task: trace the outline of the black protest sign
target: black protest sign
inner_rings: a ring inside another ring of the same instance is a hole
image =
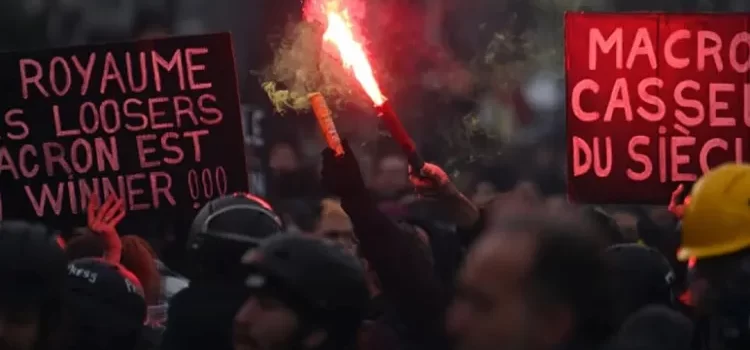
[[[223,194],[247,190],[247,175],[244,162],[242,129],[231,36],[227,33],[28,52],[0,54],[0,78],[5,90],[0,99],[0,218],[38,219],[59,228],[83,223],[88,196],[93,192],[103,197],[113,193],[123,198],[128,211],[127,220],[131,222],[148,217],[169,220],[190,215],[209,200]]]

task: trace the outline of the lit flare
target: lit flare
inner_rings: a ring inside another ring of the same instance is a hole
[[[344,67],[350,70],[365,92],[376,106],[382,105],[386,100],[374,76],[373,70],[362,44],[356,40],[353,30],[353,24],[350,20],[345,10],[336,10],[337,6],[327,6],[325,11],[326,21],[326,30],[323,36],[323,40],[332,44],[336,47]]]

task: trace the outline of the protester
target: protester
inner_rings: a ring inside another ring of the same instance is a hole
[[[461,192],[442,168],[429,162],[418,171],[405,167],[408,195],[386,202],[366,185],[353,150],[344,142],[344,156],[336,156],[330,148],[323,152],[321,184],[333,197],[304,199],[309,209],[296,211],[297,233],[287,232],[280,217],[264,199],[248,194],[236,194],[209,201],[196,216],[188,236],[189,280],[166,267],[145,238],[118,234],[117,226],[125,217],[125,200],[109,195],[100,206],[96,194],[89,198],[86,227],[64,245],[58,242],[61,235],[34,224],[0,221],[0,246],[9,251],[0,258],[0,269],[19,282],[0,288],[0,345],[13,349],[66,349],[277,349],[286,348],[379,350],[388,349],[588,349],[625,350],[666,348],[687,350],[690,340],[695,350],[745,349],[750,333],[743,324],[750,313],[749,240],[742,233],[750,218],[745,211],[750,192],[750,165],[726,165],[713,170],[700,179],[684,202],[680,203],[679,188],[667,209],[675,216],[670,220],[653,218],[645,208],[579,206],[558,202],[550,206],[551,198],[532,181],[521,179],[479,209]],[[49,278],[57,266],[62,269],[69,260],[68,280]],[[693,270],[677,260],[698,259]],[[682,248],[677,252],[678,234],[682,234]],[[689,286],[691,293],[675,297]]]
[[[675,275],[667,259],[655,249],[639,244],[630,243],[610,246],[606,251],[606,257],[612,265],[613,294],[614,324],[619,325],[627,318],[642,308],[649,305],[659,305],[667,307],[675,307]]]
[[[74,350],[133,350],[141,340],[143,325],[146,320],[146,306],[142,286],[134,274],[118,264],[114,264],[100,258],[84,258],[69,263],[64,302],[66,314],[64,330],[65,349]]]
[[[365,315],[368,306],[369,294],[366,286],[364,270],[357,259],[339,246],[328,244],[323,240],[299,235],[278,235],[265,241],[256,249],[249,252],[243,261],[251,270],[245,282],[250,294],[235,317],[234,340],[235,350],[254,349],[309,349],[342,350],[355,348],[360,324]]]
[[[706,347],[710,349],[742,349],[750,347],[750,280],[750,234],[746,231],[750,224],[750,213],[747,209],[750,196],[750,165],[740,164],[725,164],[706,173],[695,183],[690,194],[690,201],[684,208],[682,223],[682,246],[677,256],[683,261],[693,258],[697,259],[695,267],[697,275],[693,284],[693,296],[697,301],[699,310],[707,316],[707,328],[698,330]],[[708,290],[703,289],[700,280],[708,281]]]
[[[342,206],[350,218],[364,258],[369,262],[379,278],[383,293],[393,311],[397,316],[397,321],[382,319],[378,322],[389,323],[390,328],[403,330],[400,334],[401,339],[406,342],[433,349],[444,348],[450,344],[443,339],[443,314],[448,297],[434,268],[432,256],[428,245],[419,234],[419,229],[412,226],[399,226],[379,209],[375,196],[370,193],[365,185],[357,160],[348,142],[343,141],[344,155],[339,158],[330,147],[323,151],[322,183],[327,190],[340,198]],[[407,181],[409,174],[403,174]]]
[[[312,234],[317,237],[322,238],[340,245],[355,256],[358,249],[353,227],[351,221],[338,200],[330,198],[324,198],[321,202],[319,219]]]
[[[325,240],[344,249],[345,251],[358,259],[365,274],[365,279],[370,298],[369,307],[364,319],[364,326],[367,330],[364,334],[363,339],[360,343],[361,349],[379,349],[383,346],[394,348],[399,344],[398,336],[394,330],[378,321],[388,310],[388,303],[383,293],[380,280],[372,266],[364,257],[357,241],[351,221],[338,200],[330,198],[326,198],[321,201],[320,212],[320,217],[312,236]]]
[[[457,288],[457,295],[448,313],[448,330],[456,337],[458,349],[468,350],[501,349],[595,349],[608,338],[613,330],[609,310],[612,304],[609,291],[608,266],[603,254],[602,237],[581,217],[558,217],[537,213],[517,217],[487,229],[471,249],[461,272]]]
[[[15,221],[0,221],[0,275],[4,281],[0,285],[0,348],[13,350],[52,349],[55,341],[54,336],[60,326],[62,310],[62,297],[64,289],[66,258],[56,240],[56,236],[44,226]]]
[[[137,43],[6,54],[6,114],[0,128],[0,323],[0,350],[750,350],[750,164],[727,164],[708,171],[694,183],[681,182],[731,157],[748,158],[742,127],[716,129],[716,122],[728,124],[739,100],[695,101],[690,108],[710,110],[712,133],[690,127],[697,148],[681,147],[671,133],[641,133],[635,122],[630,133],[663,137],[629,161],[618,150],[625,134],[591,125],[578,131],[576,118],[564,118],[562,79],[577,76],[575,63],[562,72],[560,45],[563,10],[724,10],[750,2],[741,0],[692,0],[521,1],[363,1],[304,1],[305,18],[320,9],[328,12],[322,27],[310,20],[290,27],[293,42],[272,40],[279,54],[266,60],[270,67],[251,64],[234,77],[233,62],[257,61],[255,44],[266,43],[266,35],[247,14],[263,17],[276,28],[298,22],[301,2],[253,4],[194,0],[59,1],[13,0],[0,5],[1,42],[8,51],[133,38]],[[326,130],[326,149],[318,156],[322,140],[309,113],[296,110],[283,118],[267,109],[265,97],[272,95],[274,107],[307,108],[306,92],[325,94],[339,137]],[[747,57],[742,31],[732,41],[709,20],[700,35],[724,45],[713,61],[737,71]],[[603,115],[605,121],[630,120],[628,113],[644,111],[622,91],[607,104],[586,99],[574,107]],[[618,42],[624,36],[593,30],[602,57],[621,63],[621,48],[633,49],[625,66],[639,68],[640,46]],[[234,48],[222,39],[206,46],[206,36],[159,40],[185,30],[185,21],[232,29]],[[680,184],[665,205],[630,203],[650,199],[674,181]],[[419,154],[412,153],[389,112],[389,107],[400,113]],[[352,68],[353,78],[326,52],[331,41]],[[680,44],[674,56],[692,60],[695,47]],[[734,133],[735,148],[714,143],[724,132]],[[324,27],[340,17],[351,30]],[[586,77],[607,80],[612,75],[600,69]],[[373,102],[383,118],[375,118],[364,101]],[[540,72],[555,82],[538,85]],[[666,99],[667,113],[663,123],[675,118]],[[667,74],[660,59],[656,76]],[[233,90],[237,82],[253,89]]]
[[[240,262],[242,257],[249,249],[257,247],[263,239],[281,233],[283,229],[280,218],[276,215],[270,205],[263,200],[250,194],[239,193],[215,199],[205,205],[199,212],[193,222],[188,243],[188,249],[193,265],[190,285],[172,298],[168,312],[166,328],[161,345],[163,350],[174,349],[232,349],[232,321],[235,314],[246,298],[244,283],[247,276]]]
[[[417,175],[413,171],[409,177],[414,189],[420,198],[410,204],[407,208],[407,214],[403,221],[412,225],[417,233],[423,233],[426,238],[426,243],[430,250],[435,270],[443,284],[443,288],[449,296],[452,293],[457,271],[459,267],[463,252],[462,239],[468,239],[459,235],[458,231],[472,229],[482,221],[481,213],[470,199],[463,195],[443,169],[434,164],[426,163]],[[420,207],[426,207],[420,213],[416,213]]]

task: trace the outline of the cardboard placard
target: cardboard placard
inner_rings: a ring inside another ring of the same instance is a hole
[[[750,14],[621,14],[567,13],[565,20],[565,42],[567,102],[568,191],[570,200],[587,203],[637,203],[668,204],[671,192],[681,183],[693,182],[710,168],[726,162],[744,162],[750,158],[750,32]]]
[[[247,190],[247,175],[243,151],[243,139],[231,37],[227,33],[113,44],[0,54],[0,81],[5,86],[0,102],[0,218],[39,220],[59,229],[83,224],[89,195],[97,192],[102,200],[113,192],[124,199],[128,212],[126,220],[133,222],[144,218],[164,220],[192,217],[197,209],[211,199],[227,193]]]

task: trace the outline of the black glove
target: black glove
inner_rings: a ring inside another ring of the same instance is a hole
[[[342,145],[345,153],[341,156],[337,157],[331,148],[326,148],[322,153],[323,164],[322,165],[321,178],[322,186],[330,193],[340,198],[362,195],[367,193],[367,189],[365,185],[357,159],[351,149],[347,140],[342,140]]]

